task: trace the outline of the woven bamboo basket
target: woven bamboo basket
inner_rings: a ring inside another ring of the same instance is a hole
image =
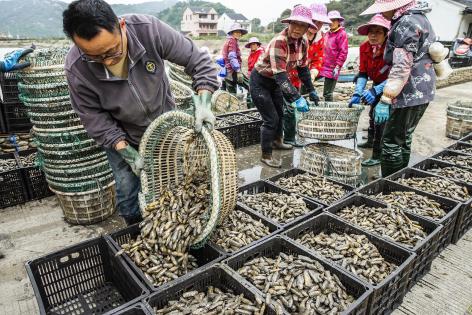
[[[60,205],[63,211],[64,217],[66,221],[72,224],[79,224],[84,225],[93,224],[104,220],[113,214],[116,208],[115,201],[115,197],[116,195],[114,181],[106,186],[94,190],[78,193],[66,193],[52,189],[56,194]]]
[[[346,103],[334,102],[322,102],[317,106],[311,106],[310,111],[300,114],[300,118],[297,125],[297,130],[299,135],[306,138],[315,139],[325,141],[349,139],[354,137],[357,129],[359,118],[364,108],[363,106],[349,108]]]
[[[169,70],[169,77],[174,80],[179,82],[187,86],[188,87],[192,87],[192,83],[193,81],[191,77],[185,73],[184,68],[178,65],[174,64],[170,62],[167,62],[166,64]]]
[[[47,106],[48,104],[52,104],[64,102],[69,102],[70,104],[70,97],[71,96],[67,95],[52,97],[41,97],[39,98],[35,97],[31,97],[20,94],[19,95],[19,99],[24,103],[29,103],[31,107],[36,106],[36,104],[40,104],[40,106]]]
[[[139,151],[145,162],[145,166],[141,176],[141,185],[140,202],[143,209],[149,204],[159,199],[161,193],[170,187],[177,186],[182,180],[186,171],[198,168],[207,168],[209,172],[209,177],[211,188],[210,202],[211,206],[208,217],[208,221],[203,231],[195,240],[193,246],[198,247],[204,244],[218,223],[222,221],[235,207],[237,191],[237,169],[234,149],[228,139],[218,131],[209,132],[205,127],[200,134],[194,133],[194,116],[178,111],[172,111],[164,114],[157,118],[148,128],[143,136],[139,147]]]
[[[41,49],[37,49],[32,53],[26,56],[25,61],[31,62],[31,66],[21,71],[26,73],[35,72],[46,71],[52,69],[57,69],[58,66],[63,66],[65,62],[65,58],[71,47],[64,46],[62,47],[58,47]]]
[[[361,175],[362,168],[361,164],[362,158],[362,154],[360,151],[347,148],[326,143],[315,143],[304,146],[301,156],[300,163],[300,167],[306,170],[317,174],[321,174],[337,178],[355,178]]]
[[[48,184],[50,188],[59,191],[69,193],[79,193],[99,189],[100,187],[104,187],[115,181],[114,180],[114,175],[111,173],[106,174],[103,176],[90,179],[74,181],[64,181],[60,179],[56,179],[54,176],[50,176],[46,173],[45,173]]]
[[[35,103],[33,103],[27,102],[23,100],[22,103],[28,108],[29,112],[36,114],[60,114],[64,112],[68,112],[72,111],[72,107],[69,96],[66,101],[58,102]]]
[[[448,105],[447,114],[446,132],[446,136],[453,139],[459,139],[472,132],[472,101],[457,101]]]
[[[214,92],[211,101],[212,107],[212,111],[216,114],[220,114],[239,111],[240,107],[240,100],[234,95],[225,91],[221,90],[216,90],[218,91]]]
[[[75,127],[64,128],[52,130],[41,128],[32,127],[32,135],[37,139],[39,143],[44,144],[64,144],[75,143],[78,145],[90,139],[87,133],[82,126],[73,126]]]
[[[171,91],[175,101],[177,109],[184,110],[188,109],[191,107],[192,103],[192,97],[193,93],[192,89],[191,89],[185,85],[179,82],[174,80],[170,80],[170,85]]]
[[[18,88],[21,94],[26,97],[31,98],[45,98],[65,96],[69,95],[69,91],[67,82],[52,83],[42,84],[25,84],[19,81]]]
[[[62,65],[60,65],[53,67],[49,67],[48,69],[40,71],[36,70],[31,71],[27,72],[19,72],[18,78],[24,83],[32,85],[36,84],[40,84],[57,83],[66,82],[66,78],[64,68]]]

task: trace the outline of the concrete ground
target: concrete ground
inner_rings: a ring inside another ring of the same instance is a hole
[[[119,229],[125,225],[116,214],[106,221],[99,224],[87,226],[75,226],[65,223],[62,218],[62,212],[55,197],[50,197],[39,201],[34,201],[23,205],[0,210],[0,250],[5,256],[0,262],[0,315],[21,314],[37,314],[37,306],[31,285],[24,268],[25,262],[84,240]],[[413,288],[395,314],[472,314],[472,234],[470,230],[457,245],[451,245],[433,262],[432,271],[417,285]],[[441,150],[455,141],[445,138],[446,110],[447,102],[460,98],[471,99],[472,82],[464,84],[442,89],[437,92],[436,101],[430,105],[419,125],[414,137],[412,163]],[[251,146],[237,151],[241,185],[271,176],[281,171],[263,167],[259,161],[259,146]],[[277,154],[283,161],[283,170],[298,165],[301,149]],[[359,130],[367,126],[367,111],[362,114]],[[375,168],[366,173],[370,177],[379,171]],[[352,146],[352,141],[344,141],[341,145]]]

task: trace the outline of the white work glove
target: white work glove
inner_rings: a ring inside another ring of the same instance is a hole
[[[313,83],[315,82],[317,77],[319,73],[319,71],[315,68],[310,70],[311,78],[311,79]]]
[[[197,95],[192,95],[195,107],[194,115],[195,117],[195,129],[197,132],[201,132],[203,124],[205,123],[207,128],[213,129],[216,119],[211,109],[211,103],[212,93],[209,91],[202,91]]]

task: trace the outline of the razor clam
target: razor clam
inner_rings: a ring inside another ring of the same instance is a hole
[[[426,196],[420,195],[410,191],[395,191],[385,195],[381,193],[373,197],[386,203],[391,206],[398,208],[404,211],[410,212],[436,220],[443,218],[447,213],[442,209],[441,204],[431,199]]]
[[[23,167],[30,167],[35,166],[35,162],[37,154],[36,152],[26,156],[20,156],[20,161]]]
[[[230,116],[225,116],[223,119],[233,124],[237,125],[254,122],[254,119],[251,119],[253,118],[242,115],[228,115]]]
[[[253,195],[249,194],[243,195],[239,195],[239,200],[252,209],[264,215],[265,216],[283,224],[287,223],[311,211],[302,198],[294,194],[272,193],[273,192],[264,193],[258,193]]]
[[[424,239],[427,235],[418,222],[410,219],[399,208],[378,208],[363,205],[359,206],[352,206],[341,209],[336,215],[358,226],[381,236],[403,244],[409,247],[414,247],[416,243]]]
[[[472,183],[472,171],[469,170],[464,168],[460,168],[455,166],[451,166],[449,167],[444,167],[440,168],[440,167],[428,169],[427,171],[436,175],[462,181],[469,183]]]
[[[396,269],[396,265],[385,260],[380,253],[375,245],[371,243],[365,235],[350,234],[342,233],[344,234],[333,233],[327,234],[323,232],[316,234],[312,231],[301,235],[297,240],[298,242],[313,249],[318,253],[340,265],[345,269],[365,279],[373,284],[378,284]]]
[[[217,119],[215,123],[215,128],[224,128],[232,126],[234,126],[227,121],[222,119]]]
[[[343,187],[328,180],[325,177],[306,173],[307,174],[299,174],[291,177],[278,179],[275,183],[280,186],[292,192],[307,196],[321,201],[330,204],[342,198],[347,193]]]
[[[472,167],[472,156],[466,155],[443,155],[445,156],[440,156],[436,157],[437,159],[454,164],[459,166],[468,167]]]
[[[0,172],[4,172],[13,170],[17,168],[17,163],[15,159],[0,159]]]
[[[466,154],[470,154],[468,155],[472,154],[472,147],[465,147],[461,148],[456,148],[452,150],[459,152]]]
[[[212,235],[211,240],[228,252],[233,252],[262,238],[270,234],[269,227],[263,224],[260,220],[256,220],[246,213],[240,210],[234,209],[220,226],[215,231]]]
[[[280,253],[273,258],[269,257],[258,257],[248,261],[240,268],[238,269],[238,273],[248,280],[265,294],[265,300],[267,304],[273,302],[274,307],[278,310],[284,309],[291,314],[338,314],[343,312],[354,299],[347,291],[337,276],[328,271],[317,261],[302,255],[288,255],[284,253]]]
[[[434,194],[445,197],[464,202],[471,198],[466,186],[462,186],[457,184],[450,180],[444,178],[438,177],[413,177],[411,178],[400,178],[396,180],[399,183],[408,186]]]

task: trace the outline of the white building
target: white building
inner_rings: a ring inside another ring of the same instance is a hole
[[[212,36],[216,36],[218,32],[217,29],[218,15],[215,9],[211,8],[194,8],[189,7],[184,11],[181,23],[181,30],[184,34],[195,37]]]
[[[252,33],[252,25],[251,20],[248,20],[244,15],[237,13],[223,13],[219,18],[217,27],[218,31],[222,31],[226,34],[228,32],[232,24],[236,23],[240,23],[242,27],[248,31],[248,33]]]
[[[472,0],[429,0],[432,7],[432,11],[426,14],[433,27],[434,30],[440,41],[453,41],[459,37],[472,37]]]

